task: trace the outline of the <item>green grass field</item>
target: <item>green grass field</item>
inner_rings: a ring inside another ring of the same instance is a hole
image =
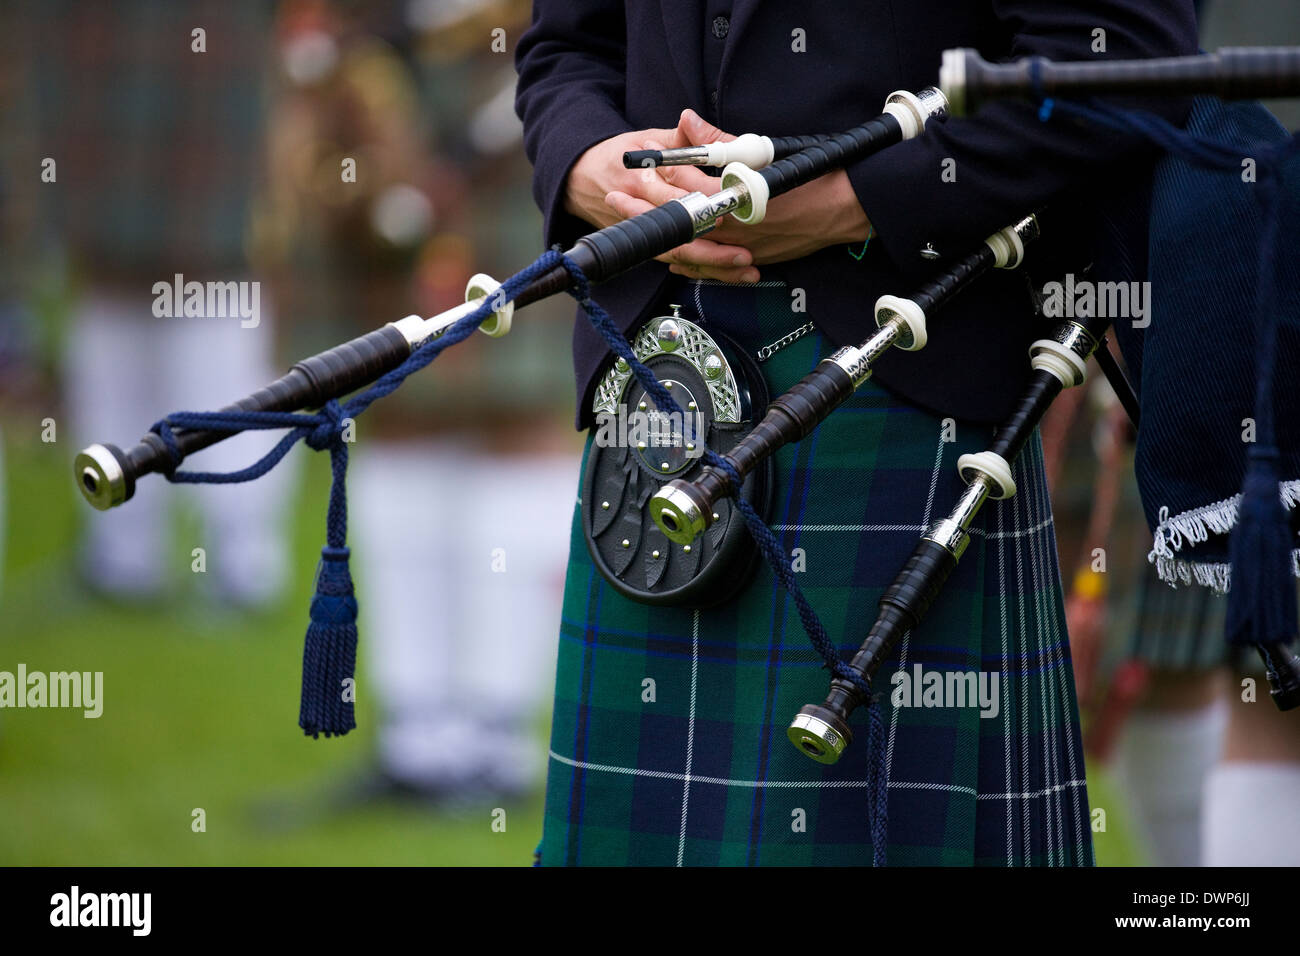
[[[442,814],[415,807],[379,806],[298,820],[293,826],[270,826],[264,808],[318,807],[321,796],[366,767],[375,720],[362,685],[358,706],[359,730],[341,739],[310,740],[296,728],[301,647],[314,560],[321,542],[329,470],[324,459],[311,458],[294,517],[295,578],[282,605],[262,615],[240,614],[212,605],[188,572],[188,553],[177,543],[178,593],[161,606],[121,607],[93,598],[78,584],[72,559],[78,522],[94,517],[76,494],[69,476],[73,450],[64,442],[44,445],[32,420],[3,422],[8,525],[0,606],[0,669],[104,671],[104,713],[88,720],[78,710],[0,710],[0,865],[69,865],[528,865],[541,832],[541,795],[507,811],[505,832],[493,832],[491,806]],[[1126,823],[1107,780],[1093,769],[1088,777],[1093,804],[1106,809],[1107,831],[1094,835],[1100,863],[1114,865],[1140,862]],[[205,811],[205,832],[192,830],[194,809]]]

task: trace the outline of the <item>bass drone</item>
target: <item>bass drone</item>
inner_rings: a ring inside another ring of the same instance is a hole
[[[1105,95],[1213,95],[1225,100],[1300,96],[1300,47],[1242,47],[1220,49],[1216,53],[1182,57],[1076,62],[1053,62],[1036,56],[1004,64],[991,64],[971,48],[949,49],[942,54],[940,85],[953,116],[967,116],[987,102],[1008,97],[1031,100],[1045,97],[1071,99]]]
[[[808,146],[757,170],[733,161],[724,168],[720,191],[712,195],[694,192],[580,238],[566,253],[592,284],[605,281],[710,231],[728,213],[746,225],[763,221],[768,199],[921,133],[928,121],[945,116],[946,100],[936,88],[897,92],[889,95],[881,115],[840,134],[798,140]],[[481,273],[469,280],[464,304],[433,317],[408,316],[297,363],[284,376],[221,411],[238,412],[289,412],[319,407],[371,383],[401,365],[411,354],[498,295],[501,283]],[[633,337],[639,357],[665,367],[659,370],[697,398],[692,432],[724,450],[747,432],[751,415],[767,406],[761,377],[731,353],[740,352],[681,318],[663,317]],[[698,551],[693,560],[676,560],[674,569],[639,580],[624,555],[640,556],[622,526],[653,527],[639,511],[651,489],[647,473],[639,506],[633,496],[616,508],[612,502],[605,517],[591,517],[586,528],[595,561],[617,589],[651,603],[694,603],[710,592],[693,581],[718,577],[725,566],[743,558],[748,540],[739,522]],[[174,452],[152,431],[127,450],[108,443],[91,444],[75,457],[75,481],[88,502],[100,511],[116,507],[132,497],[138,480],[151,473],[170,473],[187,456],[228,437],[228,430],[176,427]],[[511,302],[500,301],[481,329],[490,336],[505,336],[511,326],[514,310],[574,287],[573,276],[561,265],[531,281]],[[604,469],[626,466],[657,476],[690,475],[700,462],[677,451],[667,472],[648,455],[621,462],[606,454],[596,455],[589,483],[609,477]],[[625,362],[619,362],[605,379],[599,396],[614,402],[640,403]],[[748,494],[761,506],[764,491],[757,481]],[[611,551],[602,545],[610,528],[616,529]]]

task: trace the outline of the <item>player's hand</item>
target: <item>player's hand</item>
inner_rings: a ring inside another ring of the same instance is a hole
[[[589,148],[570,169],[566,186],[565,207],[568,212],[594,225],[602,228],[686,194],[687,190],[671,184],[660,173],[672,168],[627,170],[623,166],[622,153],[633,150],[674,148],[689,145],[674,129],[647,129],[618,135]],[[758,281],[758,271],[752,267],[753,258],[747,249],[708,239],[698,239],[658,257],[683,274],[729,282]],[[635,211],[626,212],[627,202],[635,197]],[[711,181],[709,192],[717,191],[717,179]]]
[[[763,223],[747,227],[727,217],[709,236],[711,242],[748,249],[755,264],[778,262],[803,257],[831,245],[865,242],[873,231],[844,170],[838,170],[770,201]],[[710,194],[719,190],[719,181],[691,166],[659,168],[659,181],[641,180],[633,191],[617,190],[606,197],[610,205],[626,218],[687,192],[698,191]],[[700,145],[735,138],[703,120],[691,110],[684,110],[671,138],[671,146]],[[696,276],[707,263],[694,262],[688,253],[672,266],[672,271]],[[663,148],[657,143],[646,148]]]

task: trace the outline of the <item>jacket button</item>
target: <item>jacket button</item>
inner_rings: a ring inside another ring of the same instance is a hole
[[[718,16],[713,21],[712,26],[712,30],[714,37],[720,40],[725,39],[729,31],[729,21],[727,17],[723,16]]]
[[[926,260],[936,260],[941,258],[941,253],[934,249],[932,243],[927,243],[925,247],[919,251],[919,255]]]
[[[718,92],[715,88],[715,90],[711,91],[709,95],[709,100],[712,107],[716,108],[718,103]]]

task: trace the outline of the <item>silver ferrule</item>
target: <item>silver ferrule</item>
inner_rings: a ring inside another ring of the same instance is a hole
[[[927,87],[920,90],[915,94],[927,116],[927,120],[942,117],[947,113],[948,107],[947,98],[941,90],[935,87]]]
[[[74,469],[79,489],[88,502],[99,511],[108,510],[121,504],[129,498],[126,477],[115,455],[104,445],[95,443],[82,450],[75,458]]]
[[[1041,231],[1039,222],[1035,214],[1031,214],[1014,225],[1013,229],[1023,242],[1027,244],[1037,239],[1041,236]]]
[[[675,200],[683,205],[690,215],[693,223],[693,234],[697,237],[710,231],[715,227],[719,218],[737,210],[749,202],[749,191],[738,181],[709,197],[699,192],[692,192]]]
[[[409,316],[401,320],[389,323],[401,333],[413,351],[425,343],[441,336],[451,325],[477,310],[483,303],[483,299],[475,299],[426,319],[418,316]]]
[[[878,331],[859,348],[868,355],[868,361],[873,364],[879,356],[901,341],[904,347],[911,344],[911,331],[905,319],[887,306],[877,312],[875,318],[878,324]]]
[[[788,739],[802,752],[817,762],[825,764],[834,764],[851,742],[851,738],[846,738],[827,723],[816,716],[800,713],[792,721],[787,730]]]
[[[989,496],[992,486],[988,478],[979,473],[972,480],[949,515],[935,523],[923,537],[942,546],[956,558],[960,559],[969,542],[968,530],[975,516]]]
[[[869,379],[872,373],[871,363],[863,349],[853,346],[847,346],[839,349],[822,361],[834,363],[840,368],[851,378],[855,389]]]
[[[650,499],[650,513],[657,526],[670,541],[679,544],[689,544],[705,532],[712,523],[712,514],[707,515],[702,512],[693,498],[682,489],[683,482],[678,478],[661,487]]]
[[[873,363],[893,345],[905,328],[905,323],[897,316],[886,321],[877,332],[861,346],[848,346],[840,348],[823,361],[833,362],[849,375],[855,388],[859,387],[871,377]]]
[[[1071,321],[1061,323],[1052,331],[1051,338],[1069,349],[1081,358],[1085,360],[1089,358],[1098,346],[1098,339],[1091,334],[1086,327],[1076,322]]]
[[[709,165],[709,150],[707,146],[690,147],[661,150],[661,160],[659,164],[664,166],[683,165],[694,165],[698,166]]]
[[[1041,362],[1043,352],[1063,350],[1076,356],[1079,361],[1070,363],[1072,374],[1067,376],[1071,381],[1062,380],[1066,387],[1082,384],[1086,363],[1099,344],[1098,340],[1081,324],[1071,321],[1063,321],[1054,327],[1045,342],[1056,344],[1060,349],[1044,348],[1044,339],[1031,345],[1031,363],[1036,369]]]

